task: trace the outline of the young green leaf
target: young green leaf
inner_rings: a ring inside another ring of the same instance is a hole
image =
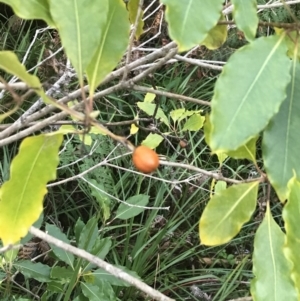
[[[2,0],[0,1],[9,5],[13,8],[15,14],[21,18],[24,19],[40,19],[45,21],[49,26],[54,27],[55,27],[55,25],[50,13],[49,8],[48,0],[28,0],[24,1],[16,0]]]
[[[147,205],[149,201],[149,196],[147,195],[135,195],[127,200],[126,203],[128,204],[122,203],[120,204],[118,208],[116,213],[116,217],[120,219],[128,219],[133,217],[139,214],[145,210],[145,209],[140,207],[148,206]]]
[[[186,122],[183,127],[182,131],[196,131],[200,130],[203,126],[205,119],[205,117],[200,115],[201,114],[193,114]]]
[[[100,42],[101,37],[103,36],[105,25],[107,18],[108,6],[109,0],[102,0],[98,1],[90,0],[64,1],[48,0],[52,17],[55,23],[67,55],[75,69],[78,75],[80,83],[83,81],[83,74],[93,57]]]
[[[226,152],[230,150],[235,150],[259,134],[259,132],[265,128],[269,121],[277,112],[286,95],[286,87],[290,80],[290,60],[286,55],[287,48],[284,40],[284,36],[271,36],[260,38],[236,51],[231,57],[226,65],[217,81],[214,94],[211,105],[212,107],[212,112],[210,117],[212,126],[210,140],[211,149],[215,152]]]
[[[108,10],[106,22],[102,26],[102,35],[97,48],[90,61],[86,70],[90,88],[90,93],[94,93],[95,88],[99,85],[106,75],[114,69],[122,57],[127,48],[129,35],[130,25],[128,21],[128,14],[123,0],[108,0]]]
[[[258,24],[259,20],[257,13],[257,1],[255,0],[232,0],[232,4],[234,5],[233,16],[238,28],[242,31],[243,31],[246,38],[249,42],[253,41],[255,37]]]
[[[50,272],[51,270],[49,266],[40,263],[36,263],[29,261],[20,261],[14,264],[14,265],[24,276],[28,278],[32,278],[40,282],[49,282],[51,281],[50,276]]]
[[[158,146],[159,146],[162,141],[164,140],[162,136],[157,134],[154,134],[150,133],[143,141],[141,144],[148,147],[152,149],[154,149]]]
[[[137,102],[138,107],[145,112],[150,116],[151,116],[154,114],[156,106],[157,105],[153,103],[143,102]],[[155,117],[157,118],[163,122],[168,126],[169,126],[169,121],[167,117],[164,113],[161,108],[158,108],[157,113]]]
[[[23,140],[20,147],[19,152],[12,162],[10,172],[10,177],[9,181],[5,182],[1,188],[0,193],[1,197],[0,206],[0,236],[4,245],[12,244],[17,242],[27,234],[29,228],[39,217],[43,209],[42,203],[44,196],[47,192],[46,184],[50,181],[56,179],[56,168],[59,162],[58,151],[63,139],[63,135],[59,134],[44,134],[36,136],[30,137]]]
[[[291,70],[291,81],[286,90],[287,96],[280,108],[279,112],[271,120],[264,132],[263,139],[263,158],[268,177],[272,185],[276,191],[279,198],[282,202],[287,199],[288,191],[287,183],[293,176],[293,170],[295,171],[299,180],[300,174],[300,165],[299,150],[300,146],[299,135],[300,121],[299,117],[300,105],[300,88],[299,84],[300,78],[300,64],[298,60],[294,60]]]
[[[200,220],[199,227],[200,240],[202,244],[212,246],[223,244],[231,240],[234,236],[238,234],[241,228],[251,217],[255,209],[258,189],[258,182],[241,184],[232,186],[225,190],[222,190],[213,196],[205,208]]]
[[[287,300],[292,301],[298,300],[295,288],[290,277],[291,273],[291,264],[285,257],[283,251],[285,239],[285,235],[281,230],[274,220],[271,214],[269,205],[268,203],[266,214],[263,221],[256,232],[254,243],[253,264],[253,273],[255,277],[251,283],[251,293],[254,301],[268,300],[277,301]]]
[[[223,0],[212,0],[208,1],[196,0],[188,0],[184,1],[180,0],[160,0],[166,7],[166,19],[168,23],[170,36],[178,45],[180,51],[186,51],[199,44],[205,39],[209,32],[217,23],[220,17],[222,8]]]
[[[291,277],[294,282],[297,292],[299,301],[300,297],[300,268],[299,264],[300,260],[300,251],[299,253],[300,245],[300,228],[299,230],[300,210],[299,206],[300,198],[300,182],[294,176],[288,183],[289,195],[288,200],[286,204],[283,209],[282,216],[284,220],[286,235],[284,250],[285,257],[293,264],[291,272]]]
[[[50,244],[51,247],[54,253],[59,259],[67,264],[73,268],[74,259],[74,255],[71,253],[65,251],[58,247],[54,245]],[[61,232],[61,231],[57,226],[53,225],[51,225],[47,223],[46,226],[46,230],[48,234],[68,244],[70,244],[70,242],[65,234]]]

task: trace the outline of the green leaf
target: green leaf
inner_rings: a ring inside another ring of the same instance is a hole
[[[121,203],[118,208],[116,214],[116,218],[123,219],[123,220],[131,218],[139,214],[145,210],[144,208],[136,207],[137,206],[147,206],[147,205],[149,201],[149,196],[140,194],[129,198],[126,202],[126,205],[125,203]]]
[[[224,181],[219,181],[215,184],[214,188],[215,194],[218,194],[225,190],[226,190],[227,187],[227,183]]]
[[[220,164],[229,156],[236,159],[247,159],[254,162],[256,161],[256,145],[257,137],[254,137],[244,145],[240,146],[238,149],[231,151],[226,152],[228,153],[218,152],[216,154],[218,157]],[[205,118],[204,128],[205,140],[208,145],[210,144],[211,126],[209,115],[206,115]]]
[[[27,234],[29,228],[39,217],[43,209],[42,201],[47,191],[46,184],[50,181],[56,179],[56,168],[59,162],[58,151],[64,137],[60,134],[55,134],[49,135],[45,134],[26,138],[22,141],[17,156],[12,160],[10,171],[10,179],[2,185],[0,192],[0,236],[4,245],[12,244],[17,242]]]
[[[47,283],[47,291],[61,293],[63,293],[65,288],[65,284],[62,280],[62,283],[61,281],[51,280],[51,281]],[[46,300],[48,301],[49,299],[47,298]]]
[[[92,57],[92,60],[90,61],[86,71],[90,87],[90,93],[94,92],[95,88],[99,85],[106,75],[110,73],[116,66],[122,57],[127,48],[128,42],[130,25],[128,21],[128,14],[123,0],[108,0],[108,12],[106,22],[102,26],[102,34],[101,39],[96,51]],[[92,30],[90,34],[93,34]]]
[[[78,75],[80,84],[83,80],[83,74],[95,53],[100,41],[101,36],[103,36],[108,10],[108,4],[109,0],[101,0],[99,1],[89,0],[65,1],[49,0],[49,2],[51,15],[58,29],[61,40],[67,54]]]
[[[180,51],[186,51],[199,44],[205,39],[209,32],[218,22],[222,9],[223,0],[212,0],[208,1],[198,0],[188,0],[184,1],[180,0],[160,0],[166,7],[166,19],[168,23],[169,33],[170,37],[177,43]]]
[[[89,300],[90,301],[115,301],[116,299],[114,292],[111,287],[107,282],[100,286],[101,285],[94,285],[87,283],[83,283],[82,281],[81,286],[81,288],[83,293]]]
[[[87,251],[88,252],[90,252],[92,249],[98,236],[98,234],[97,219],[94,217],[92,217],[83,228],[81,232],[80,237],[78,244],[78,247],[83,249]]]
[[[79,244],[81,234],[83,229],[84,229],[85,225],[83,221],[82,221],[80,217],[79,217],[77,221],[76,222],[74,229],[75,233],[76,243]]]
[[[160,144],[164,139],[161,135],[155,134],[150,133],[143,141],[141,144],[148,147],[152,149],[154,149],[160,145]]]
[[[231,240],[234,236],[238,234],[242,226],[248,221],[249,221],[255,209],[259,182],[253,182],[251,183],[246,183],[232,186],[225,190],[222,190],[217,194],[213,196],[205,208],[200,220],[199,226],[200,240],[202,244],[212,246],[223,244]]]
[[[50,275],[52,279],[53,279],[57,278],[62,284],[64,283],[68,283],[73,276],[74,274],[74,270],[70,267],[64,267],[56,266],[52,268],[51,271]]]
[[[144,98],[144,102],[148,102],[151,103],[155,100],[156,96],[156,94],[152,93],[148,93],[150,92],[146,93],[146,94]]]
[[[182,131],[196,131],[200,130],[203,126],[204,120],[205,122],[205,117],[204,117],[199,114],[193,114],[186,122],[183,127]]]
[[[29,261],[20,261],[14,264],[14,265],[24,276],[28,278],[32,278],[40,282],[49,282],[51,281],[50,276],[50,270],[51,270],[49,266],[40,263],[36,263]]]
[[[73,267],[74,260],[74,256],[73,254],[63,250],[60,248],[52,244],[50,244],[51,248],[54,253],[58,258],[60,260],[64,262],[70,266]],[[61,231],[57,226],[46,223],[46,230],[48,233],[50,235],[68,244],[70,244],[70,242],[65,234],[61,232]]]
[[[24,66],[19,60],[17,56],[12,52],[8,51],[0,51],[0,68],[13,75],[14,75],[24,82],[29,86],[27,87],[33,88],[36,93],[43,99],[45,103],[48,103],[52,101],[49,98],[45,93],[39,80],[36,76],[29,74]],[[7,117],[6,115],[11,115],[7,113],[5,114],[0,115],[0,120]],[[11,110],[12,112],[15,110]]]
[[[54,27],[55,27],[54,21],[53,21],[49,11],[49,7],[48,0],[28,0],[24,1],[20,0],[1,0],[2,3],[5,3],[11,6],[14,11],[14,13],[18,16],[23,19],[40,19],[45,21],[49,26]]]
[[[36,76],[29,74],[26,69],[25,66],[20,63],[18,58],[15,53],[14,53],[10,51],[0,51],[0,68],[11,74],[15,75],[16,76],[21,80],[27,84],[28,86],[37,90],[42,88],[42,86],[39,80]]]
[[[111,207],[111,200],[108,196],[108,195],[100,191],[105,191],[104,185],[102,183],[98,183],[98,182],[92,179],[89,179],[90,186],[89,184],[89,186],[91,190],[91,195],[98,201],[101,212],[102,212],[103,218],[104,221],[108,220],[111,214],[110,205]],[[100,189],[98,189],[94,188],[96,187]]]
[[[106,281],[110,284],[114,286],[120,286],[127,287],[131,286],[129,283],[117,278],[111,274],[101,268],[94,271],[93,274],[95,278],[95,282],[97,283],[100,281]],[[123,266],[115,265],[118,268],[122,270],[128,274],[136,278],[137,279],[141,279],[136,272],[132,271],[127,268]]]
[[[110,249],[112,244],[111,238],[106,238],[102,239],[97,239],[90,253],[93,255],[94,255],[103,260],[104,260]],[[96,265],[89,262],[82,264],[82,271],[86,272],[91,270],[92,269],[97,267]]]
[[[127,8],[129,12],[129,19],[131,23],[132,24],[134,25],[136,21],[138,10],[140,0],[129,0],[128,5],[127,3]],[[138,23],[138,24],[135,35],[136,39],[140,39],[139,38],[143,32],[144,22],[142,18],[143,18],[143,14],[142,12],[139,18]]]
[[[283,41],[284,36],[270,36],[260,38],[238,50],[233,54],[226,65],[217,81],[214,94],[211,105],[212,107],[211,120],[212,128],[210,140],[210,147],[215,152],[226,152],[230,150],[235,150],[239,147],[246,144],[249,140],[257,136],[259,132],[265,128],[269,121],[277,112],[286,95],[286,87],[290,80],[290,59],[285,55],[287,50],[286,45]]]
[[[170,116],[172,119],[174,123],[180,120],[180,119],[186,111],[184,108],[180,108],[180,109],[173,110],[170,112]],[[193,114],[192,112],[191,116]]]
[[[283,251],[285,238],[285,234],[281,230],[279,226],[274,221],[270,211],[269,202],[268,204],[266,214],[263,221],[257,230],[254,241],[253,266],[253,272],[255,277],[251,282],[251,293],[254,301],[280,301],[285,300],[294,301],[298,300],[295,289],[290,278],[291,268],[291,264],[284,256]]]
[[[300,88],[299,84],[300,78],[300,63],[297,61],[293,61],[293,65],[291,69],[292,78],[287,90],[287,96],[280,108],[279,112],[272,119],[264,132],[263,141],[263,158],[268,177],[278,196],[282,202],[287,199],[288,190],[287,183],[293,176],[293,170],[295,170],[297,177],[300,178],[300,167],[299,150],[300,146],[299,137],[300,120],[299,118],[300,104],[299,100],[300,96]]]
[[[155,112],[156,104],[152,103],[144,102],[137,102],[138,107],[145,112],[150,116],[153,116],[154,112]],[[155,117],[157,118],[163,122],[168,126],[169,126],[169,122],[168,119],[164,113],[161,108],[158,108],[157,113]]]
[[[300,251],[299,253],[300,245],[300,230],[299,226],[300,214],[300,209],[299,205],[300,201],[300,182],[294,177],[288,182],[289,194],[288,200],[283,209],[282,215],[284,222],[286,233],[286,239],[284,248],[284,252],[285,256],[289,261],[293,263],[291,272],[290,273],[291,277],[294,282],[298,295],[298,301],[300,298],[300,268],[299,264],[300,260]]]
[[[201,45],[203,45],[207,47],[208,49],[213,50],[220,48],[225,42],[227,38],[227,25],[216,25],[210,30],[207,36],[204,41],[202,41]],[[226,20],[224,15],[222,13],[222,16],[219,21]]]
[[[259,20],[257,13],[257,1],[255,0],[232,0],[232,4],[234,5],[233,15],[237,26],[241,31],[243,31],[246,38],[249,42],[253,41],[255,38],[257,28]]]
[[[248,141],[245,145],[240,146],[239,148],[233,151],[228,151],[227,154],[229,156],[236,159],[247,159],[254,162],[256,161],[256,142],[258,137],[256,136]]]

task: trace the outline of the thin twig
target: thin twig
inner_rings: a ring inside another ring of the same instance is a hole
[[[85,250],[77,248],[66,243],[54,237],[49,235],[38,229],[32,226],[29,230],[30,233],[48,243],[56,246],[60,248],[65,251],[69,252],[94,264],[103,269],[117,278],[122,280],[134,286],[145,293],[150,296],[154,299],[160,301],[176,301],[168,297],[159,292],[160,291],[155,290],[143,282],[137,279],[118,268],[85,251]]]

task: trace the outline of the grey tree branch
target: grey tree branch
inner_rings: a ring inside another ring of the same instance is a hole
[[[118,268],[117,268],[101,259],[89,253],[82,249],[77,248],[66,243],[54,237],[49,235],[38,229],[32,226],[29,230],[31,234],[45,241],[50,244],[52,244],[81,258],[85,259],[103,269],[117,278],[123,280],[142,291],[156,300],[161,301],[176,301],[164,295],[158,291],[152,288],[143,282],[137,279]]]

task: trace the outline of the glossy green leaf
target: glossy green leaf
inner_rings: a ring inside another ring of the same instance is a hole
[[[205,117],[200,115],[201,114],[193,114],[186,122],[183,127],[182,131],[199,131],[203,126],[205,119]]]
[[[48,0],[50,7],[50,11],[53,19],[59,32],[60,38],[67,54],[78,75],[80,83],[83,81],[83,74],[95,53],[100,42],[100,39],[103,35],[103,30],[105,26],[108,10],[108,6],[109,0],[101,0],[97,1],[91,0],[64,1]]]
[[[295,288],[290,277],[291,269],[291,264],[285,257],[283,251],[285,239],[285,235],[281,230],[274,220],[271,214],[269,204],[268,204],[266,213],[263,221],[257,230],[254,241],[253,266],[253,272],[255,277],[251,282],[251,293],[254,301],[280,301],[285,300],[294,301],[298,300],[297,297]]]
[[[204,41],[201,42],[201,45],[203,45],[207,47],[208,49],[213,50],[220,48],[225,42],[227,38],[227,25],[216,25],[209,31],[207,36]],[[222,14],[221,20],[220,18],[221,21],[226,20],[224,16]]]
[[[141,144],[148,147],[152,149],[154,149],[160,145],[160,144],[164,139],[161,135],[150,133],[143,141]]]
[[[155,112],[156,104],[152,103],[144,102],[137,102],[138,107],[150,116],[153,116],[154,112]],[[163,122],[167,125],[169,126],[169,122],[168,119],[164,113],[161,108],[158,108],[157,113],[155,117],[157,118]]]
[[[255,38],[257,28],[259,20],[257,13],[257,1],[255,0],[232,0],[232,4],[234,5],[233,15],[237,26],[243,32],[245,36],[248,41],[253,41]]]
[[[292,78],[287,90],[287,96],[280,108],[279,112],[272,119],[264,132],[263,141],[263,158],[268,177],[278,196],[282,202],[287,199],[288,190],[287,183],[293,176],[293,170],[295,170],[297,177],[300,178],[300,160],[299,153],[300,145],[299,136],[300,120],[299,116],[300,108],[300,87],[299,83],[300,79],[300,63],[297,61],[293,61],[293,65],[291,69]]]
[[[140,0],[129,0],[128,5],[127,3],[127,8],[129,12],[129,19],[131,23],[131,24],[135,24],[137,16],[139,4]],[[144,23],[143,18],[143,14],[142,12],[139,18],[138,23],[138,24],[135,35],[136,39],[140,39],[139,38],[143,32]]]
[[[97,219],[94,217],[92,217],[82,229],[80,234],[80,238],[78,243],[78,247],[83,249],[87,251],[88,252],[90,252],[92,249],[98,236],[98,230]]]
[[[265,128],[269,121],[277,112],[286,95],[286,87],[290,80],[290,59],[285,55],[287,50],[286,44],[283,36],[271,36],[260,38],[236,51],[231,57],[222,72],[216,83],[214,95],[211,103],[212,109],[210,118],[212,126],[211,135],[209,140],[211,149],[215,152],[226,152],[230,150],[235,150],[259,134],[259,132]]]
[[[21,18],[24,19],[39,19],[43,20],[50,26],[55,27],[55,25],[50,13],[49,8],[48,0],[28,0],[24,1],[20,0],[1,0],[2,3],[5,3],[9,5],[13,8],[15,14]]]
[[[1,201],[0,202],[0,236],[4,245],[18,242],[23,237],[27,234],[29,228],[39,217],[43,209],[43,201],[44,197],[47,192],[46,184],[50,181],[56,179],[56,169],[59,162],[58,151],[64,137],[60,134],[42,134],[37,136],[29,137],[23,140],[20,146],[18,155],[12,160],[10,171],[10,179],[2,185],[0,192]]]
[[[188,0],[184,1],[180,0],[160,0],[166,7],[166,19],[168,23],[169,35],[178,45],[180,51],[186,51],[199,44],[205,39],[209,32],[218,22],[222,9],[223,0],[212,0],[208,1],[198,0]]]
[[[300,215],[300,182],[294,177],[288,182],[289,193],[288,200],[283,209],[282,218],[283,216],[286,233],[286,237],[284,251],[285,256],[292,264],[292,269],[290,274],[296,288],[298,297],[298,300],[300,300],[300,268],[299,264],[300,260],[300,229],[299,225]]]
[[[231,240],[234,236],[238,234],[242,226],[249,221],[255,209],[256,205],[258,186],[259,182],[253,182],[251,183],[246,183],[232,186],[225,190],[221,190],[218,194],[214,195],[206,206],[200,219],[199,228],[200,240],[202,244],[212,246],[223,244]]]
[[[123,219],[128,219],[133,217],[139,214],[145,210],[145,209],[140,207],[148,206],[147,205],[149,201],[149,196],[140,194],[129,198],[126,202],[126,205],[125,203],[121,203],[118,208],[116,214],[116,218]]]
[[[73,254],[63,250],[60,248],[54,245],[50,244],[51,248],[54,253],[58,258],[60,260],[64,262],[70,266],[73,267],[74,260],[74,256]],[[70,244],[70,242],[65,234],[61,232],[61,231],[57,226],[53,225],[51,225],[47,223],[46,226],[46,230],[48,234],[68,244]]]
[[[123,0],[109,0],[108,4],[109,4],[106,22],[102,27],[102,34],[100,42],[86,70],[90,88],[90,93],[93,93],[95,89],[101,82],[107,74],[108,74],[115,68],[125,52],[128,44],[129,33],[130,25],[128,21],[128,14]]]
[[[14,264],[14,265],[24,276],[28,278],[32,278],[40,282],[47,282],[51,281],[50,276],[50,270],[51,270],[49,266],[40,263],[36,263],[29,261],[20,261]]]

